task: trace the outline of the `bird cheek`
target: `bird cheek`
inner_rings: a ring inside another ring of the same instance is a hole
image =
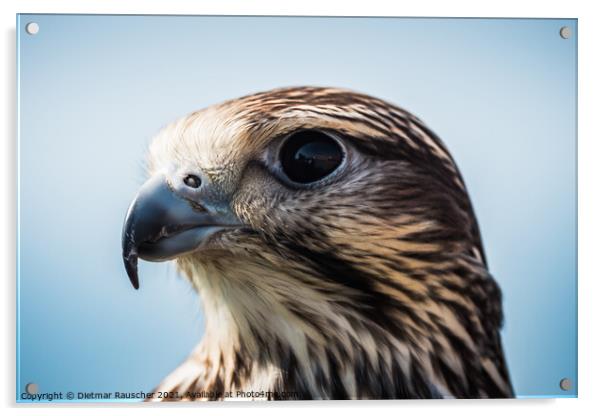
[[[231,206],[233,211],[241,221],[251,228],[258,230],[262,229],[269,215],[269,203],[264,195],[247,192],[238,192],[232,197]]]

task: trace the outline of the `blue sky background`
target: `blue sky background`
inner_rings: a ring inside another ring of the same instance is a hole
[[[148,391],[183,360],[202,336],[204,324],[197,297],[170,264],[141,263],[141,290],[133,291],[123,269],[120,253],[120,231],[127,206],[144,178],[143,156],[150,139],[163,125],[184,114],[222,100],[269,88],[293,85],[339,86],[354,89],[391,101],[421,117],[447,144],[459,165],[467,183],[481,227],[491,271],[503,289],[506,320],[502,336],[517,396],[575,396],[577,375],[576,232],[576,20],[530,19],[303,18],[154,16],[20,15],[18,19],[19,133],[19,191],[17,396],[30,381],[38,384],[41,392]],[[26,35],[23,27],[32,20],[41,26],[37,36]],[[570,377],[574,387],[566,393],[559,389],[559,380]],[[558,35],[561,26],[570,26],[574,35],[566,41]]]

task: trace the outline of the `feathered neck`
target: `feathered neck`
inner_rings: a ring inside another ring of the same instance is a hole
[[[259,263],[231,260],[227,263],[180,261],[179,267],[189,277],[202,298],[206,322],[205,337],[188,360],[157,388],[189,393],[192,399],[246,398],[244,392],[258,391],[273,392],[276,396],[254,398],[289,398],[277,394],[292,394],[298,399],[321,398],[429,398],[452,397],[505,397],[512,394],[505,376],[489,358],[483,358],[475,334],[480,329],[477,317],[465,317],[474,320],[474,328],[467,329],[463,318],[440,302],[421,301],[422,309],[390,309],[380,316],[388,321],[374,322],[375,313],[369,309],[388,305],[345,305],[345,301],[352,298],[344,289],[316,291],[299,282],[300,277]],[[198,395],[210,393],[207,398]]]

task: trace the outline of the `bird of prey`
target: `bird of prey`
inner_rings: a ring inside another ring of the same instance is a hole
[[[237,398],[312,399],[500,398],[513,396],[499,332],[502,323],[501,292],[488,270],[476,218],[461,173],[441,140],[414,115],[378,98],[337,88],[295,87],[271,90],[228,101],[192,113],[165,127],[150,144],[148,160],[149,178],[136,195],[126,215],[122,236],[124,264],[133,286],[138,289],[137,258],[149,261],[173,261],[201,297],[206,325],[204,338],[190,356],[156,388],[166,400],[201,400]]]

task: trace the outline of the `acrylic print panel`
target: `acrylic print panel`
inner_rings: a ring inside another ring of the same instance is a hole
[[[17,401],[110,401],[234,399],[573,397],[577,395],[576,304],[576,19],[481,19],[44,15],[17,16],[19,145]]]

